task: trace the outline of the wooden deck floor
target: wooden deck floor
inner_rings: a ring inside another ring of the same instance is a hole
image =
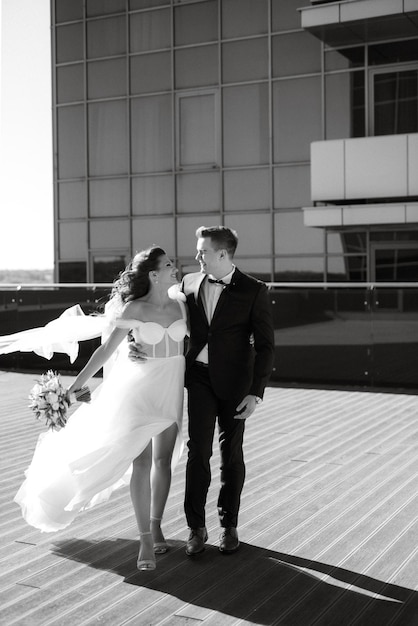
[[[28,393],[35,375],[0,372],[1,473],[0,478],[0,624],[78,626],[90,624],[156,626],[236,626],[245,624],[310,626],[315,625],[413,626],[418,625],[418,396],[309,389],[269,388],[262,406],[247,424],[245,449],[247,474],[240,519],[241,548],[236,555],[224,556],[217,551],[218,529],[216,509],[218,454],[213,457],[214,477],[208,504],[209,541],[206,552],[192,560],[184,555],[186,531],[182,507],[185,455],[176,471],[163,526],[172,549],[159,558],[155,573],[138,573],[134,567],[139,543],[127,488],[117,493],[109,502],[79,516],[70,529],[54,534],[43,534],[26,525],[12,500],[28,465],[39,433],[43,430],[26,407]]]

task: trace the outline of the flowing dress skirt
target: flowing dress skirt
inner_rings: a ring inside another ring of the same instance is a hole
[[[129,483],[133,461],[146,447],[151,439],[175,423],[178,427],[178,434],[174,452],[172,466],[178,461],[182,448],[182,425],[185,363],[183,356],[149,359],[145,363],[131,362],[127,357],[127,350],[122,350],[108,375],[94,393],[90,404],[82,404],[69,419],[66,427],[59,431],[48,431],[40,435],[31,464],[26,473],[26,478],[14,499],[21,507],[24,519],[31,525],[45,532],[52,532],[67,527],[80,511],[91,507],[108,499],[112,491]]]

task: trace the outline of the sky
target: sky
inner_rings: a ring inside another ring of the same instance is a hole
[[[50,37],[50,0],[1,0],[0,21],[0,242],[0,269],[44,269],[53,267],[53,200],[52,145],[51,64]]]

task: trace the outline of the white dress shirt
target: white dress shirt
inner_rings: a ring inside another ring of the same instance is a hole
[[[231,282],[235,269],[234,265],[232,271],[220,279],[224,284],[209,282],[208,278],[215,280],[217,280],[211,275],[205,278],[202,287],[202,298],[205,311],[209,324],[210,324],[219,299],[223,290]],[[206,364],[208,364],[208,345],[206,344],[197,357],[196,361]]]

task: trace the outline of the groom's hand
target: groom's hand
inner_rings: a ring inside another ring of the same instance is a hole
[[[242,419],[244,420],[251,416],[254,411],[256,407],[256,397],[253,395],[247,395],[236,408],[237,414],[233,417],[236,419]]]
[[[143,349],[142,344],[135,342],[133,338],[129,337],[129,341],[128,346],[129,350],[128,357],[132,362],[144,362],[147,360],[147,356]]]

